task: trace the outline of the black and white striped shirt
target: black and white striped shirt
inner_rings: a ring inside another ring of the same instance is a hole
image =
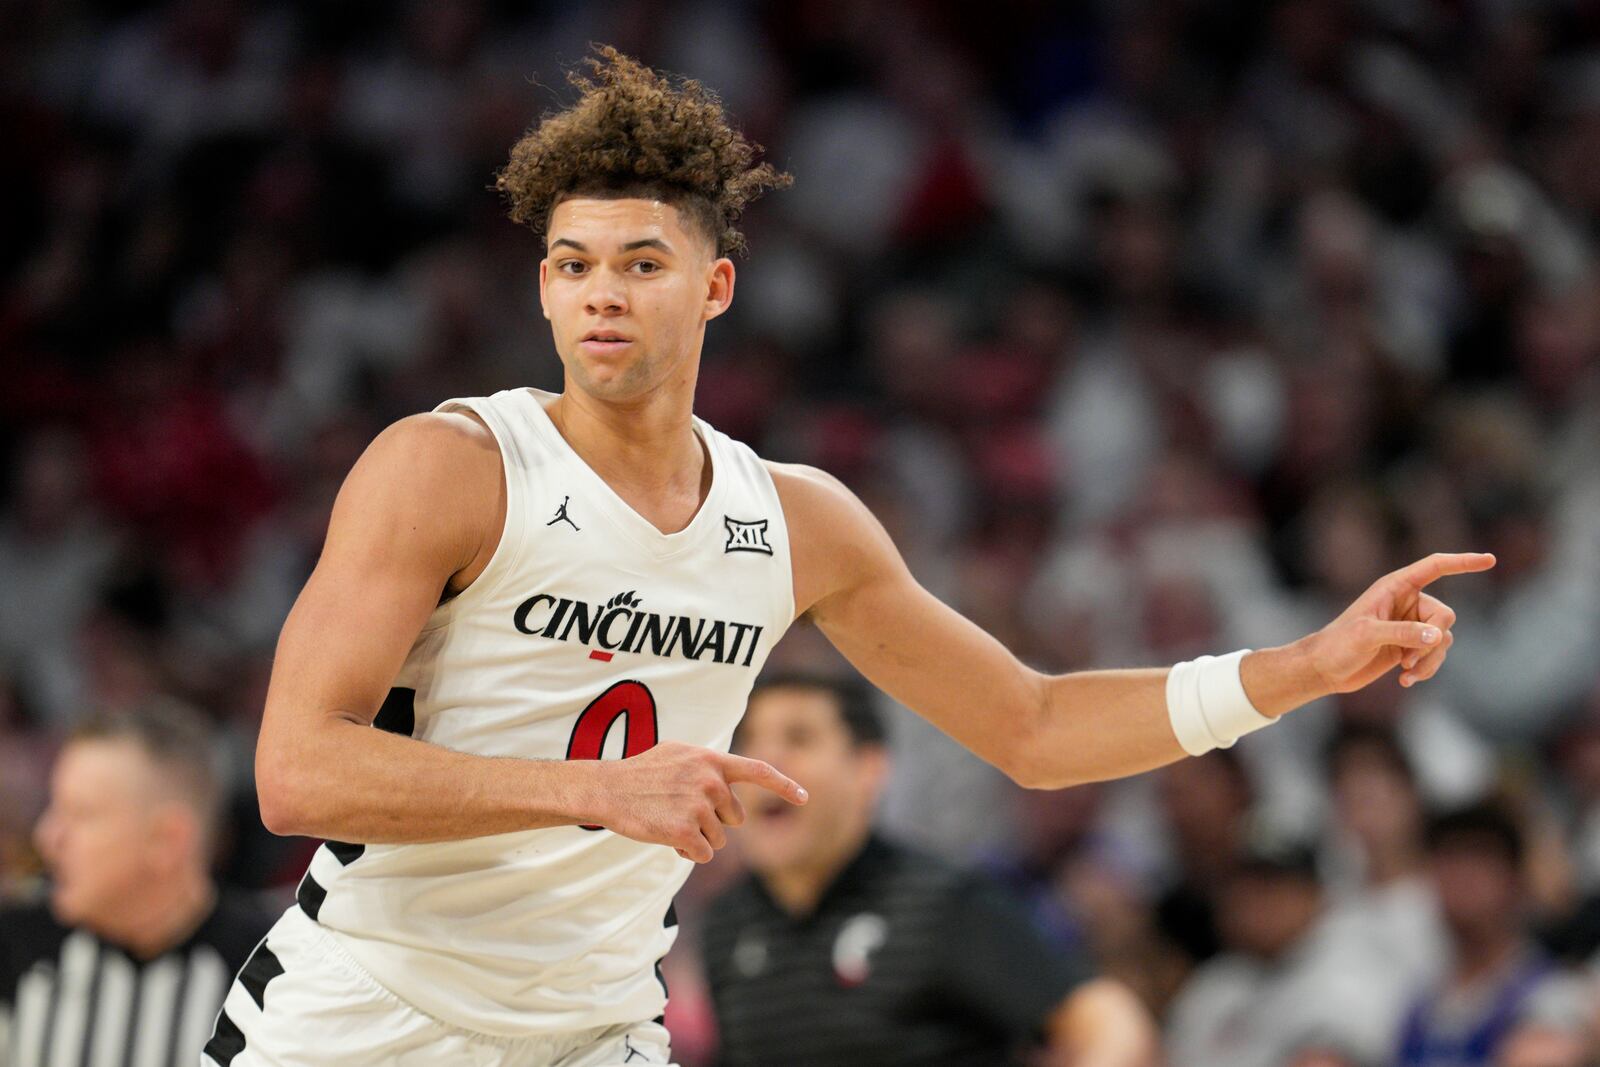
[[[0,909],[0,1067],[193,1067],[208,1038],[231,980],[270,925],[270,918],[238,903],[223,901],[185,942],[150,960],[141,960],[86,930],[61,927],[44,904]]]

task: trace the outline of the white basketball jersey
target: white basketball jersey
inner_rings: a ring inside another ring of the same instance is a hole
[[[688,528],[664,535],[621,500],[569,447],[543,410],[553,394],[519,389],[443,403],[437,411],[470,409],[483,419],[499,443],[508,493],[501,541],[484,571],[464,592],[438,607],[418,637],[374,726],[475,755],[537,759],[620,758],[669,739],[726,751],[757,673],[795,614],[787,529],[771,475],[751,449],[694,420],[713,469],[708,495]],[[425,845],[325,845],[317,851],[299,891],[299,901],[382,984],[428,1015],[476,1032],[516,1037],[646,1020],[662,1015],[666,994],[656,966],[677,937],[670,902],[692,867],[669,847],[638,843],[606,830],[567,826]]]

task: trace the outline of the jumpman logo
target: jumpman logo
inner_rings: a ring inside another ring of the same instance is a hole
[[[549,526],[564,521],[568,523],[576,532],[581,530],[570,517],[568,514],[567,506],[571,496],[564,496],[563,503],[559,506],[555,515],[546,525]]]

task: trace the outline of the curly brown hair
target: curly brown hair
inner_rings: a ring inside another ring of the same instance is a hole
[[[745,250],[744,237],[734,225],[747,204],[765,191],[790,185],[793,177],[755,159],[761,149],[730,126],[717,94],[692,78],[673,81],[609,46],[598,46],[585,63],[593,77],[571,70],[567,78],[582,94],[572,107],[547,115],[514,145],[508,165],[496,175],[496,186],[508,199],[510,217],[545,237],[553,209],[565,199],[576,197],[657,199],[670,204],[714,241],[719,256]]]

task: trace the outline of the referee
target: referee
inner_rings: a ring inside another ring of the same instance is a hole
[[[1076,1067],[1144,1067],[1154,1061],[1155,1033],[1146,1011],[1124,987],[1106,980],[1089,981],[1075,962],[1058,956],[1031,925],[1022,906],[991,881],[873,835],[872,816],[888,769],[883,727],[861,683],[809,675],[781,675],[758,682],[734,742],[742,754],[769,761],[808,785],[812,801],[802,807],[768,803],[768,797],[740,789],[749,819],[738,841],[752,874],[709,908],[702,951],[719,1028],[721,1067],[897,1067],[902,1064],[971,1067],[1037,1062]]]
[[[219,898],[208,871],[219,789],[211,770],[211,735],[205,720],[182,706],[159,704],[92,718],[74,731],[52,770],[50,803],[35,834],[52,876],[49,901],[0,909],[0,1067],[193,1067],[210,1033],[227,987],[271,922],[264,914]]]

